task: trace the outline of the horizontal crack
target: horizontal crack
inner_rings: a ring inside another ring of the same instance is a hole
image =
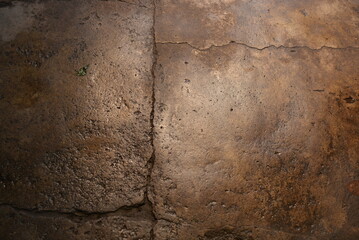
[[[222,45],[210,45],[212,46],[206,48],[202,48],[194,46],[188,42],[178,42],[164,41],[162,42],[156,42],[156,44],[162,44],[167,45],[165,44],[174,45],[187,45],[194,49],[198,50],[199,51],[208,51],[213,48],[225,47],[231,45],[237,45],[260,51],[267,49],[273,48],[274,49],[308,49],[314,51],[319,51],[323,49],[343,50],[348,49],[359,49],[359,47],[347,46],[349,47],[338,48],[326,46],[322,46],[319,48],[313,48],[306,46],[290,46],[292,47],[281,45],[280,46],[272,45],[266,46],[262,48],[260,48],[248,45],[248,44],[232,41]]]
[[[139,4],[135,3],[126,1],[124,0],[99,0],[102,1],[115,1],[131,5],[135,5],[136,6],[146,8],[150,8],[146,6],[147,5]]]
[[[53,210],[39,210],[35,208],[32,209],[24,208],[17,207],[9,204],[0,204],[0,209],[3,208],[10,208],[16,211],[24,213],[28,215],[45,216],[54,217],[52,216],[81,217],[88,217],[93,216],[97,217],[102,216],[106,216],[122,214],[127,214],[134,210],[142,210],[143,212],[147,212],[148,204],[146,200],[144,203],[137,204],[129,206],[123,206],[115,210],[111,211],[106,211],[92,212],[76,209],[73,211],[65,212],[67,211]]]

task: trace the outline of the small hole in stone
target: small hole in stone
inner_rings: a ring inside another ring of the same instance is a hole
[[[344,99],[346,102],[347,103],[354,103],[356,100],[350,96]]]

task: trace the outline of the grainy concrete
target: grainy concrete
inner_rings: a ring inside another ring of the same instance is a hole
[[[128,0],[8,1],[0,1],[0,240],[69,239],[143,239],[284,240],[359,240],[359,2],[355,0],[309,1],[271,0],[267,1],[237,0]]]

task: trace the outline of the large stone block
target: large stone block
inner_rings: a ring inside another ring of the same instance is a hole
[[[152,175],[153,185],[151,196],[157,218],[168,221],[157,227],[157,235],[161,236],[161,229],[172,229],[178,239],[311,239],[358,239],[358,216],[353,213],[359,204],[359,198],[349,191],[359,176],[359,104],[359,68],[359,49],[334,50],[326,48],[314,51],[307,48],[272,48],[257,50],[236,44],[202,50],[195,49],[186,44],[158,44],[158,60],[156,74],[155,138],[156,160]],[[338,233],[341,238],[334,238]],[[222,235],[229,238],[218,238]]]
[[[129,3],[118,1],[13,1],[0,7],[0,27],[1,31],[0,54],[1,73],[0,78],[0,123],[0,203],[28,209],[70,211],[78,210],[92,212],[112,211],[121,207],[143,203],[148,174],[148,162],[152,154],[150,117],[152,109],[152,59],[153,39],[152,34],[153,10],[134,1]],[[87,74],[74,71],[88,65]]]

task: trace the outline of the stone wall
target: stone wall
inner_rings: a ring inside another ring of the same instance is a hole
[[[226,0],[126,0],[36,0],[30,1],[0,1],[0,239],[8,240],[73,239],[162,239],[312,240],[359,240],[359,2],[355,0],[309,1],[272,0],[268,1]]]

